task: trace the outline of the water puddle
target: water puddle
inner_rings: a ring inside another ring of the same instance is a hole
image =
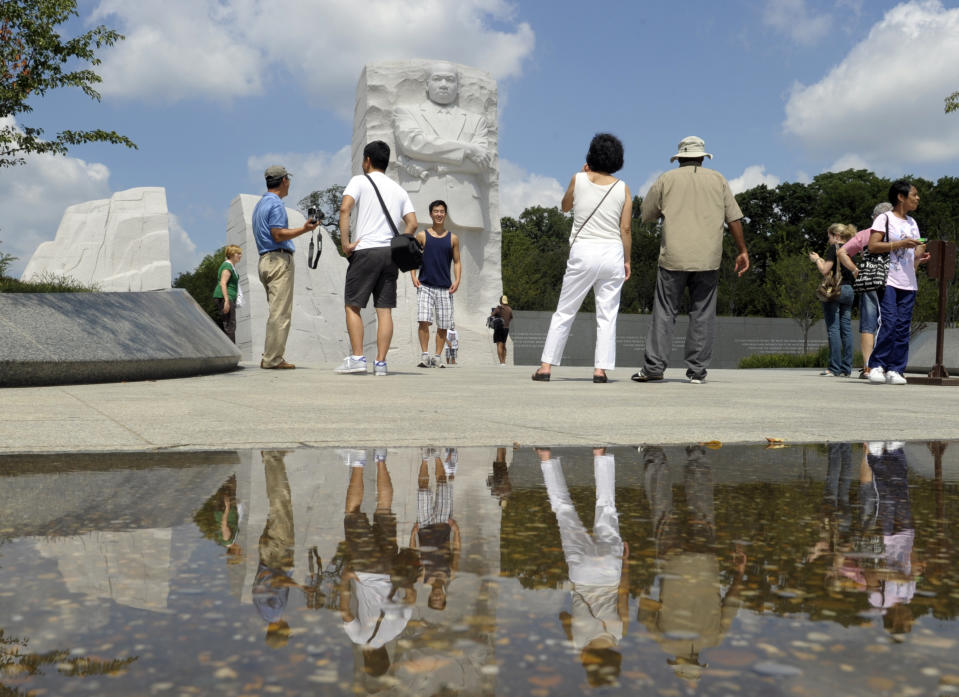
[[[675,695],[959,695],[959,443],[877,443],[729,446],[716,443],[634,448],[402,448],[0,457],[0,695],[532,695],[626,694]]]

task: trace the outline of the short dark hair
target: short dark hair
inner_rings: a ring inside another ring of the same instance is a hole
[[[388,144],[381,140],[377,140],[369,143],[364,147],[363,154],[364,159],[369,158],[373,168],[377,170],[381,170],[385,171],[389,164],[391,150]]]
[[[888,193],[888,200],[895,208],[899,203],[899,194],[907,198],[915,186],[907,180],[896,180],[891,186]]]
[[[581,655],[581,661],[586,672],[588,684],[593,687],[616,684],[621,670],[622,655],[612,648],[583,648]]]
[[[286,176],[278,178],[266,178],[266,186],[268,190],[279,188]]]
[[[386,647],[382,646],[377,648],[365,647],[362,651],[364,662],[364,670],[369,676],[378,677],[386,673],[390,666],[390,658]]]
[[[616,136],[608,133],[599,133],[594,136],[590,144],[586,158],[586,162],[592,171],[611,174],[622,168],[624,161],[624,151],[622,143]]]
[[[441,200],[435,200],[430,203],[427,211],[431,214],[434,208],[438,206],[443,206],[444,210],[448,212],[448,207],[445,201]]]

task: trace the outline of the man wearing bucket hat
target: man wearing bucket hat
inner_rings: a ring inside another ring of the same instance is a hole
[[[642,203],[641,216],[643,222],[655,222],[662,217],[662,238],[652,319],[646,341],[644,365],[640,372],[633,375],[632,380],[642,382],[661,380],[666,369],[671,348],[674,321],[680,307],[685,289],[689,287],[689,326],[685,340],[686,376],[692,384],[705,383],[715,332],[716,300],[724,224],[728,226],[738,249],[734,270],[742,277],[750,264],[740,221],[743,215],[725,178],[719,172],[701,167],[705,158],[710,157],[701,138],[690,136],[681,141],[677,152],[669,161],[679,161],[679,167],[660,176],[649,190]]]
[[[303,226],[289,229],[288,215],[281,199],[289,194],[291,174],[282,166],[274,165],[267,168],[264,173],[267,191],[256,205],[252,215],[253,234],[259,255],[258,270],[259,277],[266,291],[269,313],[267,322],[264,349],[259,367],[267,369],[293,369],[295,365],[285,360],[284,353],[289,332],[293,298],[294,270],[293,254],[295,250],[293,239],[318,227],[318,221],[307,220]]]

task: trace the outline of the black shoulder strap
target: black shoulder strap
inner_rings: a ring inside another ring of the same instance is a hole
[[[597,204],[596,206],[578,229],[574,235],[571,244],[575,242],[578,235],[605,200],[606,198],[620,180],[616,179]]]
[[[317,250],[314,240],[314,236],[311,235],[308,252],[308,267],[311,269],[316,269],[322,252],[323,242],[321,227],[317,227],[315,233],[315,237],[319,244]]]
[[[385,216],[393,232],[394,236],[398,236],[399,234],[398,230],[375,183],[369,174],[364,174],[371,184],[377,196]]]

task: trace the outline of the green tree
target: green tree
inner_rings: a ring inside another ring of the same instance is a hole
[[[213,320],[217,320],[216,309],[212,294],[218,281],[217,276],[217,271],[225,259],[225,246],[212,254],[205,256],[193,272],[183,272],[178,274],[172,285],[176,288],[184,288]]]
[[[953,93],[945,99],[945,113],[949,113],[954,111],[959,110],[959,91]]]
[[[76,0],[0,0],[0,118],[20,115],[33,111],[27,99],[43,96],[50,90],[62,87],[76,87],[93,99],[100,101],[100,95],[94,88],[102,79],[89,67],[101,64],[95,52],[106,46],[111,46],[125,37],[102,25],[73,38],[63,38],[56,28],[77,14]],[[100,130],[63,130],[52,140],[43,139],[43,129],[11,123],[0,128],[0,167],[21,165],[25,162],[24,155],[31,153],[65,154],[70,146],[93,142],[106,142],[136,148],[132,140],[113,131]]]
[[[814,293],[822,277],[814,264],[804,254],[792,254],[777,260],[770,265],[768,276],[766,280],[770,294],[776,302],[779,316],[788,317],[796,322],[803,334],[803,354],[808,353],[808,333],[813,324],[822,317],[822,305]]]
[[[308,209],[317,208],[322,212],[321,225],[326,228],[339,254],[342,255],[342,250],[338,227],[339,221],[339,210],[342,203],[344,187],[343,185],[333,185],[323,190],[316,190],[299,200],[296,207],[308,218]]]
[[[15,261],[19,258],[4,252],[0,252],[0,278],[4,277],[8,268]]]
[[[511,306],[524,310],[551,311],[555,309],[562,283],[569,246],[568,241],[571,228],[571,219],[554,207],[548,208],[537,206],[525,209],[518,220],[510,217],[502,218],[502,261],[503,289],[510,299]],[[584,304],[583,311],[591,311],[592,305]]]

